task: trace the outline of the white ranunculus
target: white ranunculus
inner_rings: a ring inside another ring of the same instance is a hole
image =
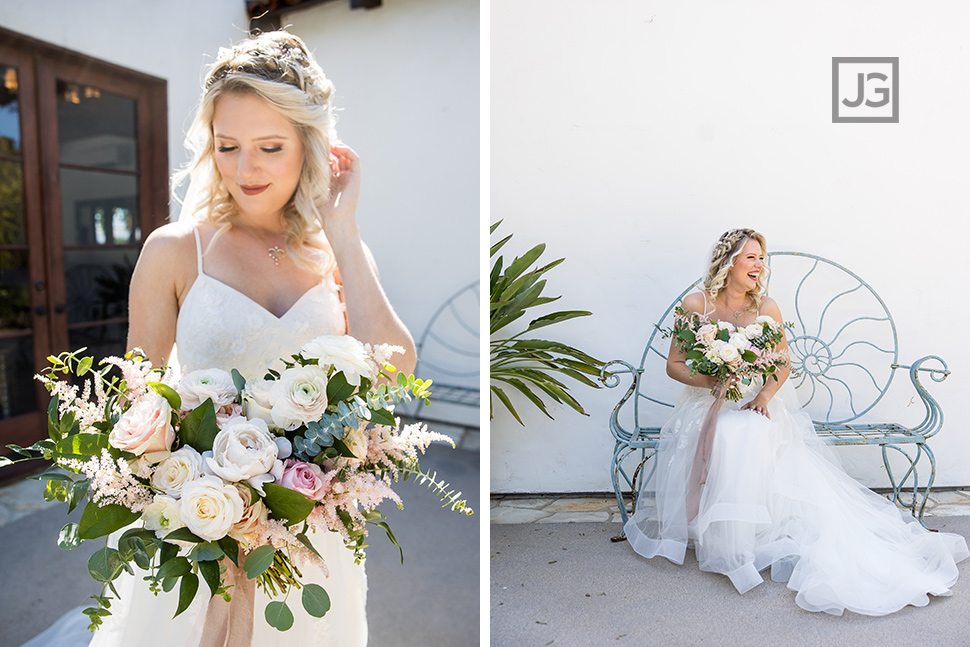
[[[745,336],[749,339],[754,339],[759,336],[763,334],[763,325],[760,323],[755,323],[747,326],[743,328],[743,332]]]
[[[180,497],[182,488],[185,484],[202,476],[204,472],[203,467],[203,460],[200,453],[191,446],[187,445],[172,453],[158,465],[151,479],[152,485],[161,490],[167,495],[176,499]]]
[[[306,423],[320,419],[328,405],[326,390],[328,382],[326,370],[318,366],[294,367],[285,370],[273,386],[271,393],[273,404],[271,415],[276,426],[288,431],[294,430]]]
[[[182,409],[187,410],[193,410],[199,406],[207,399],[211,399],[216,410],[233,402],[238,395],[231,374],[220,369],[203,369],[188,373],[181,381],[176,389],[182,400]]]
[[[733,346],[739,351],[743,351],[749,347],[750,343],[747,336],[740,332],[735,332],[729,337],[728,343]]]
[[[254,380],[247,382],[243,395],[243,399],[245,404],[245,416],[251,419],[256,418],[264,420],[270,426],[276,427],[271,414],[272,405],[271,390],[276,381],[266,380]]]
[[[234,482],[245,480],[262,494],[262,484],[274,480],[273,472],[282,471],[282,465],[278,458],[279,449],[274,436],[268,429],[266,423],[258,418],[250,420],[240,417],[230,421],[215,437],[212,451],[203,454],[209,471],[227,481]]]
[[[735,332],[735,326],[729,322],[723,321],[717,321],[716,326],[720,329],[728,330],[730,332]]]
[[[173,497],[165,495],[155,495],[152,502],[143,511],[141,518],[145,528],[154,532],[159,539],[163,539],[168,534],[184,526],[180,516],[180,502]]]
[[[760,324],[766,323],[773,324],[775,323],[774,319],[770,316],[765,315],[761,315],[756,318],[756,322]]]
[[[348,383],[356,386],[360,384],[360,377],[364,376],[373,381],[376,377],[378,368],[371,359],[366,347],[358,340],[348,335],[339,336],[324,336],[318,337],[305,345],[301,351],[302,356],[309,359],[317,359],[320,365],[334,366],[335,370],[343,372]]]
[[[216,541],[226,536],[234,524],[238,523],[242,517],[244,509],[243,501],[235,485],[225,482],[217,476],[206,475],[183,486],[180,510],[180,519],[195,535],[207,541]]]

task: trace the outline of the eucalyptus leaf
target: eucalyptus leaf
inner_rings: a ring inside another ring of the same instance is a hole
[[[304,585],[302,595],[302,605],[309,615],[319,618],[324,616],[331,609],[331,601],[329,596],[325,589],[317,584],[312,583]]]
[[[263,573],[273,564],[275,553],[275,548],[270,545],[263,545],[250,552],[246,557],[243,568],[247,575],[248,579],[254,579]]]
[[[292,613],[284,601],[272,601],[267,606],[265,610],[265,618],[268,624],[280,631],[286,631],[292,627],[294,618]]]
[[[61,549],[68,550],[72,550],[78,547],[83,541],[78,535],[78,524],[74,523],[69,523],[62,527],[58,537],[58,545]]]
[[[121,572],[120,566],[121,562],[116,549],[105,547],[92,554],[87,563],[89,573],[94,580],[103,583],[109,582],[117,578]]]

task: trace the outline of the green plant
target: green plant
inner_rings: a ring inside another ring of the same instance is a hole
[[[600,386],[588,376],[598,376],[603,363],[580,350],[559,342],[533,338],[522,338],[527,334],[544,327],[582,316],[589,316],[592,312],[574,310],[553,312],[533,319],[525,329],[508,337],[505,332],[509,325],[526,314],[527,310],[556,301],[561,297],[541,296],[546,283],[542,275],[563,262],[561,258],[543,266],[530,269],[545,250],[545,244],[537,245],[505,267],[503,257],[497,254],[512,236],[511,234],[491,246],[490,303],[490,371],[491,391],[520,424],[524,424],[500,383],[513,387],[548,417],[553,418],[540,395],[544,394],[558,403],[564,403],[583,415],[588,415],[560,378],[569,378],[596,389]],[[502,221],[491,224],[490,233],[494,232]],[[490,418],[494,415],[493,402],[490,398]]]

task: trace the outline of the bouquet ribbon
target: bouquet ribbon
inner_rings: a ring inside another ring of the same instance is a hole
[[[212,596],[206,610],[203,633],[198,647],[228,647],[247,646],[252,644],[256,580],[250,580],[242,568],[225,559],[228,567],[224,579],[224,586],[231,586],[231,601],[227,602],[220,596]]]
[[[699,511],[699,504],[701,492],[701,485],[705,484],[708,474],[708,469],[714,441],[718,413],[724,401],[727,389],[721,386],[705,417],[701,429],[689,479],[687,501],[688,522],[693,522]]]

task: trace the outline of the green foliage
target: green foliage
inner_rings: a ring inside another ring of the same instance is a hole
[[[330,610],[331,604],[330,598],[325,589],[319,585],[311,583],[304,586],[302,597],[302,605],[309,615],[317,618],[322,617]]]
[[[524,424],[504,389],[499,383],[512,387],[551,419],[543,395],[558,403],[564,403],[579,413],[587,415],[580,403],[572,396],[562,378],[569,378],[589,387],[600,388],[591,378],[598,376],[603,363],[580,350],[559,342],[522,337],[538,329],[579,317],[591,315],[589,311],[559,311],[533,318],[524,330],[510,336],[506,329],[532,309],[560,299],[542,295],[546,282],[544,275],[562,262],[562,258],[540,267],[533,267],[546,248],[544,244],[537,245],[505,267],[504,260],[498,253],[511,237],[510,235],[491,246],[492,267],[490,277],[490,369],[491,391],[520,424]],[[494,415],[494,403],[490,399],[490,417]],[[500,225],[500,221],[492,225],[490,234]]]
[[[183,420],[180,427],[181,438],[184,443],[193,447],[200,453],[211,450],[218,431],[214,406],[211,399],[206,399],[202,404],[190,412]]]
[[[276,519],[286,519],[288,527],[306,519],[313,510],[315,502],[297,491],[273,484],[264,484],[265,495],[263,500]]]

